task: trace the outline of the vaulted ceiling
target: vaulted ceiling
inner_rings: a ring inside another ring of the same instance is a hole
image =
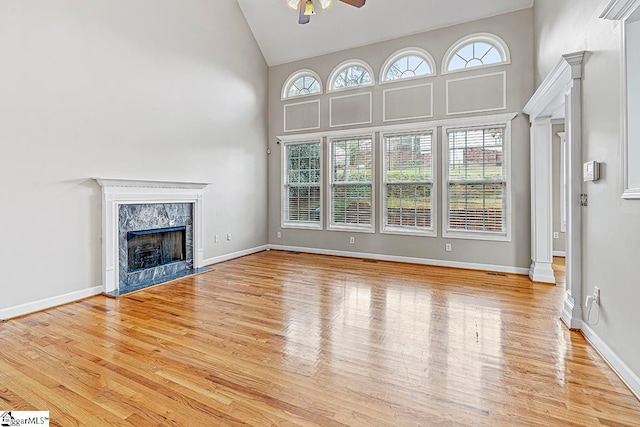
[[[322,10],[316,0],[316,14],[307,25],[299,25],[297,12],[288,7],[285,0],[237,0],[268,64],[272,66],[421,32],[531,7],[534,0],[368,0],[365,6],[358,9],[335,0],[328,9]]]

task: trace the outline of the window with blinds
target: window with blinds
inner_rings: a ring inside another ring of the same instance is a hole
[[[331,187],[330,204],[330,220],[329,227],[333,229],[352,229],[358,231],[373,231],[373,212],[372,208],[373,200],[373,137],[367,137],[332,140],[330,144],[330,183]]]
[[[416,133],[383,136],[384,161],[383,182],[383,232],[407,234],[434,234],[433,217],[434,204],[433,191],[433,133],[429,131]]]
[[[468,129],[447,129],[446,168],[446,182],[445,186],[447,207],[445,233],[454,234],[464,233],[469,234],[506,236],[507,200],[507,178],[505,160],[505,126]]]
[[[284,214],[283,227],[310,228],[318,229],[322,228],[321,215],[322,196],[321,179],[321,144],[319,140],[314,142],[294,143],[286,144],[284,152],[285,159],[284,184]]]

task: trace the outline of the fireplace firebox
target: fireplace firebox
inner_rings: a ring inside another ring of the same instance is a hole
[[[186,226],[175,227],[135,231],[127,231],[128,268],[128,272],[133,272],[156,267],[186,260]]]

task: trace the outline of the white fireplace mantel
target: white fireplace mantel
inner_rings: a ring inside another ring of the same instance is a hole
[[[103,178],[94,178],[102,188],[102,261],[103,285],[105,293],[116,291],[119,285],[118,250],[118,217],[119,205],[126,204],[181,203],[193,203],[193,243],[194,269],[203,267],[202,209],[203,190],[210,183],[125,179]]]

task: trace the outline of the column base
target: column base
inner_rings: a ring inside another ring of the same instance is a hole
[[[539,262],[533,261],[530,268],[529,275],[530,279],[535,282],[550,283],[556,283],[553,269],[552,268],[552,264],[548,262]]]

